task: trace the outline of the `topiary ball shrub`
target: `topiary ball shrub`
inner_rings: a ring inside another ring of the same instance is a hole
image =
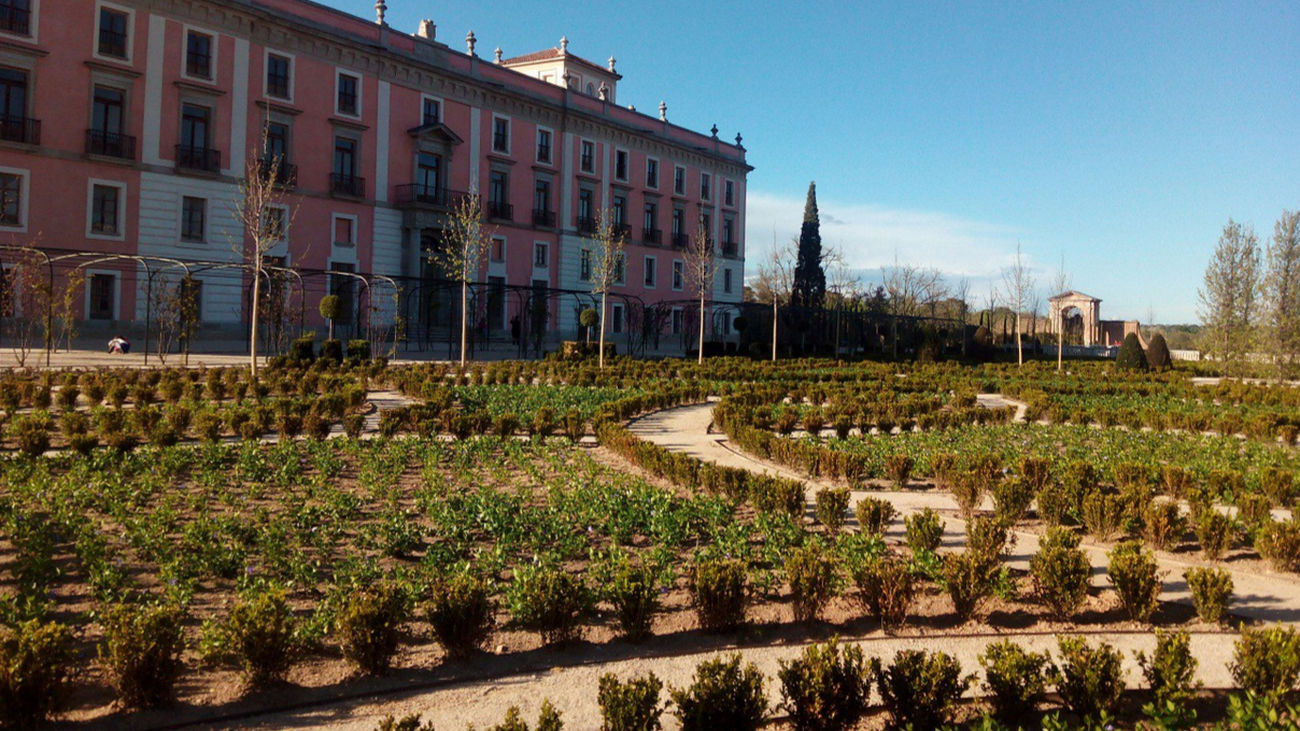
[[[906,542],[909,548],[914,554],[932,553],[938,549],[941,543],[943,531],[945,524],[936,512],[928,507],[919,512],[905,517],[905,528]]]
[[[1144,371],[1149,369],[1149,364],[1146,353],[1142,348],[1136,334],[1130,332],[1124,338],[1116,358],[1116,367],[1122,370],[1137,370]]]
[[[953,708],[960,700],[963,693],[974,681],[974,675],[962,676],[960,665],[956,659],[943,652],[929,653],[917,650],[906,650],[897,652],[890,666],[884,667],[878,657],[871,661],[871,673],[876,682],[881,699],[896,728],[937,729],[949,722]]]
[[[1125,611],[1132,620],[1144,623],[1149,621],[1158,604],[1158,598],[1161,588],[1161,579],[1157,571],[1158,565],[1153,555],[1136,542],[1128,542],[1117,545],[1109,554],[1108,575],[1118,594]]]
[[[1085,553],[1078,548],[1080,538],[1068,529],[1057,527],[1050,530],[1040,542],[1039,550],[1030,558],[1030,570],[1037,595],[1059,619],[1068,620],[1081,608],[1087,596],[1092,566]]]
[[[1121,653],[1105,642],[1095,647],[1090,646],[1080,637],[1063,637],[1058,637],[1058,646],[1060,657],[1057,689],[1067,709],[1087,720],[1096,719],[1103,714],[1114,714],[1125,687]]]
[[[810,645],[800,657],[788,662],[781,661],[778,676],[781,686],[782,699],[779,707],[787,712],[793,728],[799,731],[838,731],[852,727],[866,710],[871,687],[867,666],[861,648],[855,645],[841,646],[836,638],[832,638],[828,643]]]
[[[1204,621],[1217,623],[1223,621],[1234,590],[1234,585],[1230,573],[1222,569],[1192,567],[1183,574],[1192,596],[1194,606],[1199,618]]]
[[[787,582],[791,588],[796,622],[812,621],[838,592],[840,580],[837,557],[818,540],[812,540],[792,551],[786,560],[784,568]]]
[[[1172,358],[1165,338],[1162,333],[1155,333],[1148,342],[1146,353],[1147,360],[1151,369],[1160,372],[1167,370],[1172,367]]]
[[[1190,634],[1185,630],[1170,631],[1156,629],[1156,646],[1150,658],[1141,652],[1136,653],[1136,658],[1151,691],[1157,708],[1182,707],[1189,701],[1200,684],[1195,678],[1198,663],[1190,650]]]
[[[866,497],[857,502],[855,508],[855,515],[861,532],[867,535],[881,536],[898,513],[890,501],[871,497]]]
[[[767,703],[764,691],[764,676],[752,662],[742,667],[740,653],[735,653],[727,657],[702,662],[696,668],[691,685],[685,688],[671,690],[670,694],[682,731],[754,731],[762,726],[767,713]]]
[[[851,491],[847,488],[823,488],[816,493],[815,516],[818,522],[825,526],[828,532],[832,534],[838,533],[843,526],[846,518],[851,497]]]

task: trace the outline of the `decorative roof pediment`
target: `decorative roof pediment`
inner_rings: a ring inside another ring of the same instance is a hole
[[[464,140],[445,124],[440,122],[417,126],[408,130],[410,136],[417,139],[452,145],[460,145]]]

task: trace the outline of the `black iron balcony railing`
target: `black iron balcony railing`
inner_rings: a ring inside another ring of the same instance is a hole
[[[20,35],[30,35],[30,10],[25,8],[3,7],[0,10],[0,31]]]
[[[396,186],[395,191],[394,202],[399,205],[418,205],[442,208],[452,208],[460,205],[463,200],[468,197],[467,193],[460,191],[455,191],[424,184],[404,184]]]
[[[91,129],[86,132],[86,153],[96,155],[127,159],[135,159],[136,138],[130,136],[103,130]]]
[[[0,140],[36,145],[40,145],[40,138],[41,124],[39,120],[24,117],[6,116],[0,116]]]
[[[273,182],[277,185],[285,187],[297,187],[298,169],[296,165],[288,163],[281,159],[262,158],[258,162],[258,174],[263,175],[274,168]]]
[[[631,234],[632,230],[630,224],[620,223],[616,223],[612,225],[613,231],[613,235],[616,237],[621,237],[625,239],[631,238]]]
[[[505,202],[497,201],[488,201],[487,206],[487,214],[489,218],[507,221],[513,221],[513,205]]]
[[[734,257],[738,255],[738,243],[733,241],[724,241],[721,245],[721,249],[723,256]]]
[[[658,229],[652,229],[648,228],[642,230],[642,241],[645,243],[656,245],[660,244],[662,239],[662,231]]]
[[[543,209],[533,209],[532,218],[534,226],[554,228],[556,224],[556,215],[554,211]]]
[[[673,248],[684,249],[690,246],[690,236],[683,233],[673,233],[671,239],[671,245]]]
[[[365,196],[365,179],[359,176],[331,172],[329,181],[330,193],[334,195],[341,195],[361,198]]]
[[[589,234],[596,232],[597,225],[595,219],[591,217],[577,217],[577,229],[580,233]]]
[[[181,169],[209,172],[216,172],[220,171],[221,159],[220,151],[206,147],[187,145],[175,145],[175,152],[176,168]]]

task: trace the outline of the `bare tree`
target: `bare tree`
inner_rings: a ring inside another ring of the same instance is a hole
[[[173,281],[165,275],[160,275],[153,288],[151,306],[157,325],[157,354],[160,361],[164,363],[173,346],[190,338],[197,325],[198,317],[194,281],[186,275],[178,277]]]
[[[266,274],[266,257],[270,251],[285,240],[297,210],[297,205],[289,205],[290,198],[281,182],[285,179],[281,169],[285,163],[281,155],[269,152],[262,154],[258,151],[266,151],[268,127],[264,125],[262,132],[262,142],[258,148],[250,149],[246,163],[245,176],[240,183],[240,196],[236,204],[234,214],[242,229],[243,235],[233,246],[236,254],[249,263],[253,281],[250,303],[250,375],[255,381],[257,376],[257,344],[260,312],[263,300],[262,292],[263,278]]]
[[[1211,261],[1206,270],[1202,288],[1198,291],[1199,303],[1198,310],[1206,330],[1206,342],[1211,353],[1224,361],[1229,368],[1235,368],[1247,354],[1253,341],[1253,330],[1257,308],[1260,255],[1257,236],[1251,226],[1240,224],[1230,219],[1223,230]]]
[[[612,210],[607,207],[598,211],[594,241],[596,245],[595,256],[592,262],[591,282],[593,294],[600,295],[599,339],[598,344],[598,368],[604,368],[605,339],[607,324],[607,301],[610,290],[617,284],[621,283],[625,275],[624,249],[626,244],[626,232],[620,222],[616,221]]]
[[[52,295],[46,268],[41,257],[34,252],[22,252],[16,256],[13,265],[6,271],[5,282],[6,291],[3,304],[3,316],[10,318],[12,324],[10,341],[18,366],[23,368],[41,333],[49,334],[48,322],[51,315]]]
[[[941,272],[936,268],[901,263],[895,254],[894,264],[882,267],[883,285],[889,299],[890,314],[901,317],[918,317],[928,310],[932,316],[939,301],[948,296],[948,290]]]
[[[62,341],[64,349],[70,351],[72,347],[72,342],[76,337],[76,304],[84,292],[85,284],[85,278],[84,271],[79,268],[69,272],[65,278],[57,301],[53,303],[52,321],[55,325],[54,342],[55,348]]]
[[[834,351],[838,358],[842,325],[842,313],[846,306],[856,301],[862,292],[862,282],[850,267],[847,256],[841,247],[831,246],[826,249],[821,261],[828,275],[828,291],[834,295],[835,303],[835,320]]]
[[[1034,298],[1035,280],[1022,254],[1022,247],[1018,244],[1013,264],[1002,271],[1003,292],[1008,305],[1012,307],[1014,329],[1017,351],[1018,365],[1023,365],[1023,352],[1021,318],[1022,309]]]
[[[448,278],[459,283],[461,299],[460,306],[460,365],[465,365],[467,358],[469,311],[469,285],[476,281],[490,250],[492,231],[485,223],[481,200],[475,189],[468,194],[460,198],[450,208],[446,216],[442,239],[442,245],[430,253],[431,260]]]
[[[1054,275],[1052,286],[1055,291],[1051,296],[1058,296],[1068,291],[1070,287],[1070,278],[1065,268],[1064,256],[1062,252],[1059,266]],[[1053,326],[1056,330],[1058,345],[1058,372],[1063,369],[1063,347],[1065,336],[1065,311],[1060,311]]]
[[[752,288],[755,301],[772,304],[772,339],[771,356],[774,362],[777,358],[779,310],[779,302],[784,300],[789,303],[792,291],[796,261],[798,240],[793,238],[782,245],[778,244],[774,232],[772,248],[759,266]]]
[[[699,309],[699,321],[697,362],[703,363],[706,311],[706,302],[712,293],[717,267],[713,249],[713,243],[701,217],[693,242],[683,250],[684,265],[691,290],[697,297]]]
[[[1275,225],[1274,236],[1267,249],[1267,273],[1263,279],[1262,294],[1264,314],[1264,326],[1270,353],[1278,369],[1279,377],[1292,376],[1300,356],[1300,211],[1284,211]]]

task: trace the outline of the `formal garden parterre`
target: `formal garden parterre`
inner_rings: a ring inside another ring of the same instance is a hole
[[[10,373],[0,378],[6,453],[0,467],[0,723],[19,727],[47,718],[131,726],[179,700],[192,722],[215,719],[250,693],[273,709],[270,687],[344,688],[365,678],[437,668],[441,678],[474,678],[489,655],[494,673],[532,666],[538,651],[613,644],[639,652],[824,640],[768,679],[731,654],[699,666],[693,684],[668,688],[655,677],[605,679],[594,689],[609,728],[650,728],[664,709],[682,726],[843,728],[887,722],[927,729],[957,721],[984,728],[1119,723],[1193,724],[1192,710],[1231,723],[1285,717],[1300,671],[1300,639],[1286,626],[1257,626],[1232,612],[1231,564],[1261,560],[1283,576],[1300,568],[1300,537],[1289,517],[1295,497],[1294,390],[1271,385],[1193,385],[1185,373],[1132,376],[1099,364],[1071,364],[1069,376],[1038,367],[717,361],[705,363],[615,361],[607,367],[561,362],[397,366],[357,361],[275,364],[253,382],[242,369]],[[713,417],[736,447],[835,486],[811,490],[804,482],[706,463],[640,439],[623,427],[628,418],[720,396]],[[1231,700],[1197,690],[1188,637],[1228,633],[1244,622],[1231,672],[1245,694]],[[977,668],[935,651],[872,659],[852,639],[887,636],[989,635]],[[1144,630],[1161,628],[1155,655],[1141,659],[1147,692],[1127,695],[1115,648],[1085,639],[1095,632]],[[1158,554],[1192,551],[1213,565],[1187,572],[1195,606],[1162,603]],[[899,488],[949,493],[957,508],[900,515],[883,492]],[[1061,636],[1054,653],[1037,655],[994,636],[1029,631]],[[1107,546],[1106,581],[1093,583],[1081,540]],[[1018,531],[1040,536],[1027,567],[1007,561]],[[987,392],[1026,403],[1026,423],[1016,422],[1014,407],[987,408],[978,397]],[[375,414],[371,395],[402,393],[405,405]],[[1147,399],[1172,420],[1147,423]],[[1216,428],[1223,415],[1239,416],[1240,429]],[[536,727],[565,723],[552,707]]]

